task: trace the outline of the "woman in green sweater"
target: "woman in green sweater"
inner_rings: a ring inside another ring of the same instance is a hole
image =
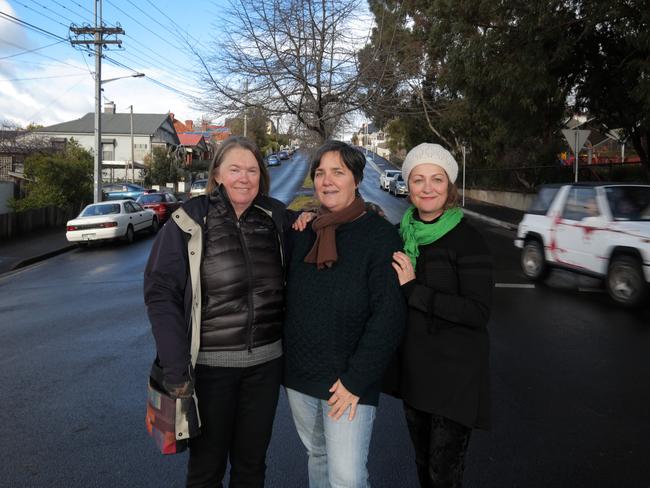
[[[406,335],[398,355],[397,383],[392,385],[392,392],[403,399],[407,423],[415,451],[417,472],[422,487],[461,487],[464,459],[472,428],[489,428],[489,398],[488,323],[493,285],[492,260],[483,238],[463,217],[463,213],[457,206],[458,193],[454,184],[458,173],[458,166],[452,155],[439,145],[424,143],[414,148],[407,154],[402,169],[404,179],[408,184],[412,206],[406,212],[400,224],[400,233],[404,241],[404,252],[396,252],[394,267],[407,300],[409,314]]]
[[[309,456],[309,483],[311,488],[339,487],[362,488],[369,486],[366,463],[382,375],[401,340],[406,316],[406,308],[397,277],[391,265],[393,253],[403,247],[396,229],[376,213],[368,212],[357,190],[363,176],[366,157],[356,149],[342,142],[330,141],[318,150],[311,164],[310,172],[321,207],[316,218],[305,232],[293,234],[287,291],[287,313],[284,332],[285,360],[285,385],[296,428]]]

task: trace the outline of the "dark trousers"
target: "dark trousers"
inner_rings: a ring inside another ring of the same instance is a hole
[[[415,450],[417,473],[422,488],[460,488],[462,484],[465,454],[467,449],[472,429],[447,418],[415,409],[404,403],[405,415],[411,439]]]
[[[263,487],[266,467],[266,453],[270,440],[282,375],[282,358],[262,364],[244,368],[211,367],[200,365],[196,367],[196,390],[201,420],[201,434],[190,442],[190,451],[187,480],[187,487],[196,488],[201,487],[220,488],[230,458],[230,487]]]

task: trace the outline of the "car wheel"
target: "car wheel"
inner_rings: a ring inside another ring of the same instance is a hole
[[[613,258],[609,265],[606,281],[606,288],[611,298],[616,302],[623,306],[632,307],[639,305],[643,299],[647,290],[647,287],[640,264],[636,257],[625,255],[620,255]]]
[[[129,244],[133,243],[135,239],[135,235],[133,227],[129,225],[126,232],[124,237],[125,241]]]
[[[149,232],[153,235],[154,235],[158,232],[159,228],[159,224],[158,219],[154,217],[152,220],[152,223],[150,227],[149,228]]]
[[[524,275],[529,279],[533,281],[541,281],[548,275],[548,266],[545,259],[544,250],[541,242],[535,239],[530,239],[525,242],[521,256],[521,264]]]

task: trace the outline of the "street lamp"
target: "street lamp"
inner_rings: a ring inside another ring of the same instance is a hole
[[[94,184],[93,193],[94,203],[99,203],[102,199],[101,191],[102,173],[102,159],[101,128],[101,85],[116,80],[133,77],[136,78],[144,77],[145,73],[134,73],[130,75],[112,78],[104,80],[101,79],[101,66],[98,61],[96,64],[95,91],[95,140],[94,175]]]

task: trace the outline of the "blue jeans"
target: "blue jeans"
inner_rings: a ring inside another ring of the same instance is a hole
[[[366,488],[370,486],[368,481],[367,460],[373,425],[376,413],[376,407],[368,405],[357,405],[356,415],[352,421],[348,420],[349,409],[338,421],[328,417],[329,407],[326,401],[286,388],[289,403],[298,433],[307,450],[309,479],[310,488]]]

